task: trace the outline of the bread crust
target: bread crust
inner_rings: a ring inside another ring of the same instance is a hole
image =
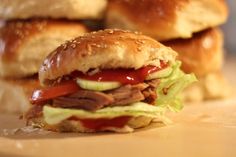
[[[22,113],[27,111],[31,105],[29,101],[29,98],[34,90],[41,87],[40,86],[39,82],[36,75],[35,77],[31,77],[22,79],[0,79],[0,112],[9,113]]]
[[[106,0],[51,0],[24,0],[24,2],[21,1],[23,0],[15,0],[11,1],[7,0],[0,0],[0,19],[25,19],[38,17],[45,18],[57,18],[78,19],[97,19],[102,18],[107,2]]]
[[[178,54],[178,58],[181,62],[182,60],[182,65],[181,69],[187,73],[191,73],[192,72],[198,77],[204,76],[211,72],[213,72],[221,70],[224,58],[223,45],[223,35],[220,29],[218,28],[211,28],[204,31],[194,34],[192,38],[188,39],[180,39],[172,40],[167,42],[163,42],[163,44],[170,47],[175,50]]]
[[[222,99],[231,98],[229,97],[233,96],[233,91],[228,81],[224,76],[221,71],[215,71],[217,72],[213,72],[209,73],[206,75],[198,78],[198,82],[196,82],[192,84],[185,89],[182,94],[183,99],[186,101],[191,102],[195,102],[207,100],[218,99]]]
[[[35,19],[37,20],[15,21],[8,21],[2,24],[0,28],[0,77],[9,77],[18,78],[32,75],[38,72],[39,67],[45,57],[58,46],[67,40],[83,34],[88,31],[82,24],[75,22],[71,22],[63,20],[45,20]]]
[[[158,42],[151,38],[137,33],[132,33],[132,32],[114,29],[115,30],[108,29],[90,33],[67,42],[59,47],[48,56],[43,63],[39,71],[39,77],[41,84],[47,85],[51,81],[56,79],[62,76],[67,75],[76,70],[86,73],[89,69],[104,69],[127,68],[132,68],[137,69],[146,65],[153,65],[160,66],[160,60],[167,62],[171,62],[175,60],[176,54],[173,50],[169,48],[164,46]]]
[[[225,22],[228,16],[228,9],[226,4],[224,0],[162,0],[147,0],[143,1],[137,0],[112,0],[108,2],[108,7],[106,17],[106,24],[107,28],[115,28],[126,29],[136,31],[140,31],[147,35],[151,36],[159,41],[167,40],[177,38],[190,38],[194,32],[198,32],[207,28],[219,25]]]
[[[161,122],[156,119],[148,117],[141,116],[137,117],[132,117],[123,128],[111,127],[105,127],[101,129],[97,130],[92,129],[84,127],[78,120],[65,120],[55,125],[50,125],[46,123],[43,119],[43,117],[39,117],[33,118],[28,121],[28,125],[41,128],[52,131],[59,132],[78,132],[85,133],[102,132],[106,131],[122,133],[126,133],[133,132],[135,128],[136,129],[145,127],[149,125],[153,122]]]

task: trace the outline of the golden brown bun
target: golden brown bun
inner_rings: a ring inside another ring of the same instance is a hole
[[[222,68],[223,58],[223,39],[222,32],[217,28],[213,28],[194,34],[193,38],[187,39],[179,39],[173,40],[166,42],[163,43],[164,45],[169,46],[177,52],[178,52],[178,59],[182,61],[182,67],[181,67],[186,73],[190,73],[192,72],[196,74],[196,76],[203,76],[209,73],[210,72],[218,71]]]
[[[127,29],[135,31],[140,31],[147,35],[151,36],[160,41],[176,38],[190,38],[194,32],[198,32],[207,28],[219,25],[225,22],[228,15],[228,11],[227,6],[224,0],[141,0],[110,0],[108,4],[108,8],[107,12],[106,19],[107,28],[116,28]]]
[[[38,69],[44,58],[52,51],[61,44],[67,40],[83,34],[86,32],[86,28],[79,23],[75,22],[62,21],[56,20],[32,20],[28,21],[11,21],[4,23],[0,29],[0,77],[21,77],[30,76],[38,72]]]
[[[29,109],[30,105],[29,100],[28,100],[34,90],[40,87],[40,85],[38,79],[35,77],[30,77],[32,78],[16,79],[0,79],[0,112],[15,113],[21,113],[25,112]]]
[[[70,74],[72,72],[76,70],[81,71],[85,73],[90,69],[102,69],[125,68],[132,68],[137,69],[146,65],[153,65],[160,66],[160,59],[166,62],[170,61],[171,62],[175,60],[176,54],[173,50],[169,48],[164,46],[158,42],[151,38],[137,33],[133,33],[128,31],[118,30],[101,30],[101,31],[89,33],[84,36],[79,37],[64,44],[59,47],[46,58],[43,64],[40,69],[39,73],[39,77],[41,84],[49,84],[49,82],[58,78],[64,75]]]
[[[50,125],[45,122],[42,117],[35,118],[31,119],[28,121],[28,125],[34,126],[36,127],[45,128],[43,129],[59,132],[81,132],[86,133],[106,131],[110,131],[114,132],[125,133],[133,132],[135,130],[133,129],[141,128],[145,127],[149,125],[154,121],[157,122],[158,120],[148,117],[141,116],[139,117],[133,117],[123,128],[111,127],[106,127],[100,130],[96,130],[87,128],[82,125],[81,124],[79,121],[75,120],[65,120],[60,123],[56,125]],[[158,121],[161,122],[161,121],[162,120]]]
[[[0,0],[0,19],[24,19],[36,17],[41,17],[46,18],[44,17],[57,18],[79,19],[86,19],[90,18],[94,19],[101,18],[106,7],[107,1],[105,0],[23,0],[25,1],[19,0]]]
[[[187,101],[193,102],[194,101],[201,101],[211,99],[220,99],[227,98],[231,96],[232,96],[232,90],[228,82],[223,75],[221,71],[216,71],[218,72],[213,72],[206,75],[207,76],[199,77],[198,79],[199,81],[190,85],[190,86],[186,88],[182,94],[184,100]]]

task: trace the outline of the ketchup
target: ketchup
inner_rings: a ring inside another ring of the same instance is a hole
[[[92,75],[84,74],[81,72],[75,71],[71,73],[72,77],[78,77],[83,79],[101,82],[104,81],[115,81],[119,82],[123,84],[136,84],[140,83],[144,81],[148,74],[158,71],[168,66],[169,65],[161,61],[161,66],[159,67],[149,65],[136,70],[132,69],[105,69],[99,72]]]
[[[83,74],[82,72],[76,71],[72,72],[69,76],[73,79],[69,81],[65,80],[60,83],[50,87],[43,89],[36,90],[34,91],[30,100],[32,104],[43,104],[48,100],[61,96],[63,96],[71,94],[76,92],[81,89],[80,88],[73,78],[82,78],[87,80],[100,81],[100,82],[105,81],[116,81],[121,83],[122,84],[132,84],[130,85],[141,83],[146,79],[147,75],[160,70],[168,66],[168,63],[161,62],[161,63],[160,67],[153,66],[149,65],[136,70],[132,69],[112,69],[114,70],[109,69],[105,69],[93,75]]]
[[[95,130],[101,130],[106,127],[112,127],[121,128],[125,126],[130,119],[131,118],[130,116],[126,116],[116,117],[111,119],[107,118],[91,119],[82,119],[75,117],[72,116],[72,117],[68,119],[71,120],[79,120],[82,124],[84,127]]]

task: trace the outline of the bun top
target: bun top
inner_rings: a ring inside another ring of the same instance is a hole
[[[53,81],[76,70],[80,71],[84,73],[91,69],[105,69],[128,68],[132,68],[137,69],[142,67],[146,65],[154,65],[159,66],[162,59],[165,62],[173,62],[177,54],[170,48],[166,47],[155,40],[149,37],[142,35],[139,33],[132,33],[132,32],[114,29],[108,29],[90,33],[79,37],[67,42],[59,47],[48,56],[44,61],[39,71],[39,78],[42,85],[49,85]]]
[[[64,20],[45,20],[36,19],[32,20],[18,20],[8,21],[0,23],[0,77],[7,77],[16,78],[30,76],[37,73],[40,66],[43,60],[47,55],[61,44],[68,40],[72,39],[87,32],[86,27],[80,23],[76,22],[71,22]]]
[[[163,41],[176,38],[190,38],[194,32],[198,32],[207,28],[216,26],[225,22],[228,15],[228,11],[227,6],[224,0],[140,0],[111,0],[108,4],[108,8],[106,18],[107,28],[114,28],[127,29],[136,31],[140,31],[147,35],[151,36],[160,41]]]

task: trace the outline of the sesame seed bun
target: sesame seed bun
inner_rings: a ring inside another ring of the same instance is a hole
[[[48,85],[51,81],[56,79],[62,76],[67,75],[76,70],[86,73],[89,69],[105,69],[128,68],[132,68],[137,69],[142,67],[146,65],[154,65],[159,66],[162,59],[165,62],[174,62],[177,53],[170,48],[166,47],[155,40],[149,37],[142,35],[138,33],[133,33],[128,31],[118,30],[102,30],[97,32],[93,32],[80,37],[74,39],[62,45],[52,52],[44,61],[39,71],[39,78],[42,85]]]

